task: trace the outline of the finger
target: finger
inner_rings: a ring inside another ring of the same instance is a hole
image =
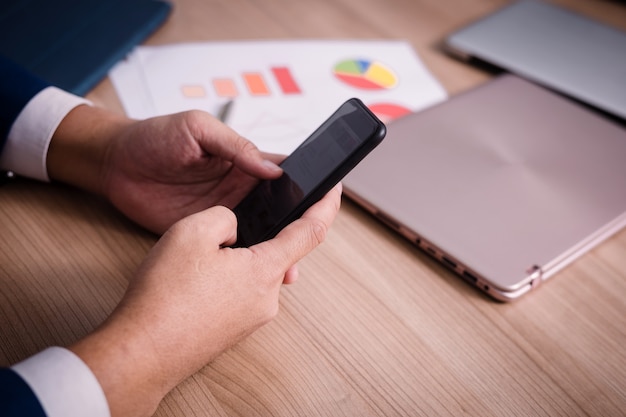
[[[294,264],[287,270],[284,276],[283,283],[283,284],[287,285],[292,284],[298,280],[299,274],[298,264]]]
[[[261,178],[276,178],[280,176],[283,171],[277,164],[276,159],[272,158],[265,158],[256,146],[251,142],[240,136],[237,136],[236,144],[237,148],[237,152],[232,160],[233,164],[246,173],[253,176]]]
[[[218,246],[227,246],[235,243],[237,234],[237,222],[235,214],[228,208],[221,206],[215,206],[189,216],[174,225],[171,230],[177,232],[183,228],[183,238],[188,230],[193,230],[194,235],[206,242],[207,247]],[[189,244],[195,244],[190,241]]]
[[[341,182],[340,182],[332,188],[320,201],[312,206],[303,214],[302,218],[305,218],[315,216],[319,216],[323,210],[326,215],[325,219],[329,220],[328,224],[329,228],[340,208],[343,186]],[[332,215],[328,218],[328,214]]]
[[[266,152],[262,152],[263,158],[272,162],[276,164],[280,164],[286,157],[286,155],[282,154],[270,153]]]
[[[250,248],[282,271],[286,271],[325,240],[326,235],[340,208],[342,185],[338,184],[318,202],[309,208],[300,219],[293,222],[282,230],[275,238],[251,247]]]
[[[231,162],[243,171],[252,176],[263,178],[276,178],[283,172],[272,159],[266,159],[256,146],[251,142],[238,134],[232,129],[206,113],[196,111],[186,112],[188,126],[193,135],[205,152]]]

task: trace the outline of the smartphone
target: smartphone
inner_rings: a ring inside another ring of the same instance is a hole
[[[272,238],[287,225],[298,218],[312,205],[319,200],[329,191],[370,152],[382,141],[386,133],[386,127],[358,98],[352,98],[344,103],[280,164],[283,174],[278,179],[261,181],[234,209],[238,223],[237,241],[234,247],[247,247]]]

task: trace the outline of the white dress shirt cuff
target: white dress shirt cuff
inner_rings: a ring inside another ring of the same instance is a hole
[[[11,171],[19,175],[43,181],[49,181],[46,162],[48,148],[53,135],[60,123],[70,111],[80,104],[92,104],[87,100],[51,86],[44,89],[34,96],[19,114],[11,128],[0,157],[0,170]]]
[[[72,352],[60,347],[51,347],[11,367],[30,387],[37,397],[43,409],[48,417],[110,417],[110,411],[103,391],[95,376],[84,362]]]

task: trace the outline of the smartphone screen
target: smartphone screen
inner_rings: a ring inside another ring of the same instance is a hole
[[[238,222],[238,236],[236,246],[241,247],[250,246],[273,237],[285,226],[302,215],[306,209],[319,200],[373,149],[382,141],[386,132],[385,125],[358,99],[354,98],[347,101],[289,156],[281,164],[283,175],[276,180],[263,180],[234,209]]]

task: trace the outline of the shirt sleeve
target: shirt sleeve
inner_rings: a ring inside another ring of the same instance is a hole
[[[14,372],[22,378],[36,396],[47,417],[110,417],[110,412],[106,398],[98,381],[87,365],[77,356],[69,350],[59,347],[51,347],[11,367]]]
[[[49,144],[55,131],[61,122],[70,111],[81,104],[92,104],[87,100],[52,86],[48,86],[36,94],[26,105],[16,118],[10,129],[0,156],[0,170],[11,171],[19,175],[43,181],[49,181],[46,161]]]

